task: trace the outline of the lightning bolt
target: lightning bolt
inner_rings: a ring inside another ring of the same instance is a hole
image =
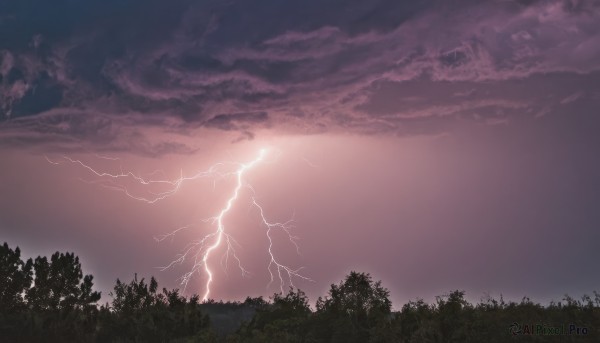
[[[258,211],[262,225],[266,228],[265,233],[268,243],[267,252],[270,258],[267,268],[270,278],[267,288],[278,278],[281,293],[283,293],[286,278],[290,286],[295,288],[293,281],[294,277],[312,282],[311,279],[301,274],[302,267],[294,269],[283,264],[278,260],[273,250],[274,243],[272,236],[273,230],[279,230],[285,233],[299,255],[298,237],[292,234],[293,224],[293,218],[285,222],[271,222],[266,219],[264,208],[257,201],[254,189],[251,185],[245,183],[244,175],[265,159],[268,150],[262,148],[255,159],[245,163],[233,163],[237,168],[233,171],[221,172],[220,168],[227,164],[222,162],[211,166],[208,170],[199,172],[191,176],[183,176],[183,171],[179,178],[173,180],[155,179],[138,175],[130,171],[122,171],[118,173],[111,173],[98,171],[89,165],[79,160],[64,156],[60,162],[53,161],[45,157],[49,163],[56,165],[66,162],[79,165],[100,179],[92,181],[84,181],[90,183],[97,183],[104,187],[125,193],[130,198],[150,204],[163,200],[176,194],[181,188],[184,182],[212,176],[215,182],[220,179],[230,176],[235,177],[235,186],[229,198],[216,216],[203,220],[209,222],[216,227],[214,231],[207,234],[198,240],[190,242],[176,258],[167,265],[159,269],[164,271],[189,260],[193,261],[191,268],[180,279],[185,292],[190,281],[195,274],[206,274],[205,292],[202,301],[208,301],[211,291],[211,286],[214,280],[214,272],[209,263],[214,252],[223,245],[227,248],[221,262],[225,261],[225,272],[229,263],[229,257],[234,258],[243,277],[249,273],[244,267],[234,248],[240,245],[226,230],[224,220],[239,199],[241,191],[244,186],[248,187],[252,194],[251,203]],[[125,186],[119,183],[119,179],[130,179],[144,186],[167,186],[166,190],[146,196],[135,195]],[[181,231],[191,228],[195,225],[191,224],[179,228],[169,233],[155,237],[156,242],[160,242],[168,238],[172,238]],[[115,161],[119,159],[98,155],[95,157]]]

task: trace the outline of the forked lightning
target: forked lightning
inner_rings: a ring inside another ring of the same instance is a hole
[[[286,278],[290,286],[295,287],[292,279],[297,278],[313,281],[300,273],[302,268],[293,269],[279,262],[273,251],[273,243],[272,230],[280,230],[286,234],[289,240],[298,252],[297,237],[291,233],[293,219],[283,222],[272,223],[267,220],[263,208],[257,201],[254,195],[254,189],[245,182],[245,174],[258,164],[264,161],[267,154],[267,149],[261,149],[255,159],[246,163],[232,163],[236,168],[232,171],[220,171],[224,166],[231,163],[217,163],[205,171],[197,173],[191,176],[183,176],[183,171],[179,178],[172,180],[156,179],[140,176],[128,171],[122,171],[117,174],[99,171],[80,160],[64,156],[58,161],[53,161],[46,157],[47,161],[53,164],[59,164],[66,162],[79,165],[100,179],[91,182],[100,184],[104,187],[123,192],[130,198],[152,204],[176,194],[181,188],[184,182],[209,177],[215,180],[230,177],[235,177],[235,186],[230,196],[217,215],[204,221],[216,226],[214,230],[201,238],[188,244],[177,258],[161,269],[165,270],[188,261],[192,261],[192,268],[181,277],[181,285],[186,289],[194,274],[205,272],[206,280],[203,301],[209,300],[214,273],[210,263],[213,252],[223,245],[227,248],[223,257],[227,268],[230,255],[234,259],[243,276],[249,273],[243,266],[242,262],[236,253],[234,245],[239,245],[226,229],[224,220],[234,206],[240,199],[240,194],[243,187],[248,187],[252,194],[250,200],[252,205],[257,209],[264,228],[268,243],[267,251],[270,259],[267,267],[270,277],[269,286],[277,279],[283,294]],[[167,189],[147,196],[134,195],[120,180],[131,180],[143,186],[163,186]],[[174,237],[179,231],[191,228],[192,224],[178,228],[170,233],[154,238],[158,241]]]

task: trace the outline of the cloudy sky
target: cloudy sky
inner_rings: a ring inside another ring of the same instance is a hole
[[[398,1],[152,0],[56,1],[0,2],[0,240],[19,245],[27,256],[71,250],[81,257],[86,271],[95,275],[96,284],[106,295],[117,278],[155,275],[166,287],[180,287],[177,279],[192,266],[185,264],[167,271],[159,271],[191,242],[216,229],[207,219],[219,213],[235,189],[235,177],[209,177],[184,182],[176,194],[152,204],[126,196],[151,197],[165,188],[137,184],[133,178],[108,179],[64,158],[77,159],[98,171],[116,174],[130,171],[149,180],[174,180],[204,171],[219,161],[222,174],[256,158],[260,149],[267,148],[267,158],[244,174],[244,187],[223,223],[239,244],[235,250],[250,274],[242,278],[235,262],[224,263],[220,247],[210,258],[216,272],[211,297],[228,300],[275,293],[279,285],[268,285],[268,241],[251,198],[253,193],[272,222],[294,218],[293,235],[298,237],[299,253],[281,230],[274,232],[274,253],[285,263],[314,281],[293,280],[314,299],[351,270],[366,271],[382,281],[398,304],[420,296],[427,300],[454,289],[464,289],[475,301],[486,293],[519,301],[525,294],[538,301],[560,300],[565,292],[577,296],[600,289],[596,263],[600,258],[600,153],[600,4],[594,0]],[[188,293],[204,293],[206,275],[198,273],[187,287]],[[191,224],[169,240],[158,243],[153,238]]]

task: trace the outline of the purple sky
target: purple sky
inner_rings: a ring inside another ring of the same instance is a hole
[[[65,155],[83,160],[99,170],[118,173],[121,169],[171,179],[203,170],[220,161],[249,162],[266,146],[272,157],[245,174],[271,221],[285,221],[295,214],[294,234],[299,237],[300,255],[284,236],[277,236],[275,251],[288,266],[299,267],[315,282],[295,282],[314,300],[351,270],[367,271],[389,288],[396,306],[419,296],[428,300],[454,289],[464,289],[473,301],[486,294],[517,300],[526,295],[537,301],[560,300],[565,292],[577,296],[599,290],[600,194],[600,5],[595,1],[422,1],[415,3],[392,1],[310,1],[294,3],[277,1],[94,1],[84,3],[32,1],[26,5],[0,4],[0,240],[19,245],[27,256],[73,250],[83,261],[85,271],[94,275],[97,287],[106,295],[118,277],[129,281],[134,274],[158,277],[160,284],[173,289],[188,266],[158,271],[189,243],[215,228],[201,220],[219,212],[233,188],[235,179],[187,181],[176,195],[150,205],[101,186],[101,179],[74,163],[50,164]],[[243,279],[231,263],[227,275],[218,264],[222,251],[214,255],[215,280],[211,297],[237,301],[248,295],[270,295],[279,287],[267,287],[267,239],[246,187],[225,223],[240,245],[237,251],[252,276]],[[180,232],[172,241],[155,242],[153,238],[193,222],[197,228]],[[198,274],[187,291],[203,293],[205,278]],[[124,180],[133,194],[148,194],[146,188]]]

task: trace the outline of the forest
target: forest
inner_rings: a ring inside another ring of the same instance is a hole
[[[439,296],[430,304],[418,299],[399,306],[392,306],[389,290],[365,272],[351,272],[311,306],[307,295],[299,289],[290,289],[287,294],[275,294],[267,299],[249,297],[243,302],[201,302],[198,296],[185,297],[177,290],[160,289],[157,280],[134,277],[129,283],[118,280],[109,295],[111,302],[99,304],[101,294],[93,288],[93,276],[84,274],[78,257],[71,253],[56,252],[49,258],[41,256],[23,261],[19,247],[12,249],[6,242],[0,248],[0,342],[316,342],[543,342],[600,342],[600,293],[574,298],[566,294],[560,301],[542,305],[525,297],[519,302],[488,297],[474,305],[465,300],[465,291],[455,290]]]

